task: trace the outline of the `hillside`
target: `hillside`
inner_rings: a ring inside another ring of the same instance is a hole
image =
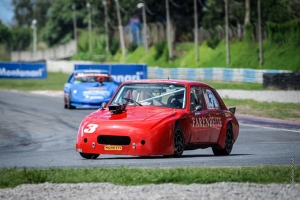
[[[125,59],[121,56],[120,51],[114,58],[115,61],[130,63],[145,63],[151,66],[182,68],[206,68],[211,67],[234,68],[268,69],[279,69],[290,70],[296,72],[300,72],[300,46],[296,47],[288,43],[280,45],[274,45],[265,41],[263,45],[264,59],[264,63],[261,68],[259,64],[259,49],[258,44],[254,43],[250,44],[245,42],[235,41],[230,41],[230,46],[231,62],[229,66],[226,65],[226,59],[225,42],[221,41],[215,49],[210,48],[205,41],[199,48],[199,62],[196,64],[195,57],[195,48],[193,43],[178,43],[176,46],[176,58],[171,62],[166,61],[168,50],[164,50],[163,56],[156,60],[154,59],[156,51],[153,46],[150,48],[148,53],[145,53],[144,48],[141,46],[137,48],[134,52],[128,53]]]

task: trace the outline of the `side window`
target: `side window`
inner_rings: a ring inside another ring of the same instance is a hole
[[[198,87],[191,87],[190,100],[190,110],[195,110],[195,108],[199,105],[203,107],[203,98],[202,93],[203,95],[202,88]]]
[[[219,103],[211,90],[207,89],[204,89],[204,94],[206,102],[208,109],[220,109],[220,107]]]

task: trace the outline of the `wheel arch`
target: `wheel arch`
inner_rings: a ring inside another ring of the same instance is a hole
[[[217,143],[218,145],[221,149],[225,148],[226,132],[226,131],[228,124],[230,124],[232,128],[232,123],[233,119],[231,118],[227,118],[224,123],[221,129],[218,141]],[[233,127],[232,130],[233,132]]]

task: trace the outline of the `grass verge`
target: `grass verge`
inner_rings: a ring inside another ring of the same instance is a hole
[[[84,182],[89,183],[102,183],[107,182],[120,185],[131,185],[154,184],[172,183],[177,184],[207,184],[219,182],[245,182],[263,184],[275,183],[288,184],[291,182],[291,178],[292,170],[294,170],[294,183],[300,183],[300,166],[294,166],[294,168],[287,166],[261,166],[259,167],[246,167],[224,168],[208,168],[204,167],[198,168],[174,168],[170,169],[162,168],[157,169],[143,168],[75,168],[67,169],[62,168],[42,169],[30,169],[26,168],[20,169],[15,168],[5,169],[0,169],[0,188],[14,187],[21,184],[37,184],[46,182],[57,183],[80,183]]]

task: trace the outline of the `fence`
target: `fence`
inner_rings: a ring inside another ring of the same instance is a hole
[[[35,52],[29,51],[13,51],[11,54],[11,61],[16,62],[21,62],[19,61],[26,62],[30,62],[43,61],[51,59],[57,60],[62,59],[68,58],[76,54],[77,52],[77,41],[73,40],[65,45],[61,45],[55,48],[48,49],[44,50],[39,50]]]

